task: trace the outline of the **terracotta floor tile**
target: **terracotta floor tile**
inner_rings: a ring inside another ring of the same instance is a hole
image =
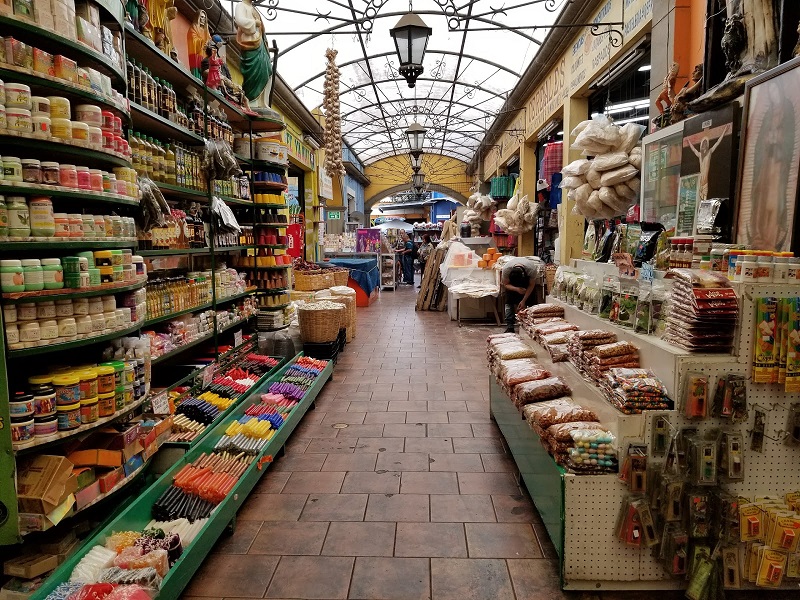
[[[247,553],[262,525],[262,521],[258,520],[242,520],[240,512],[237,516],[237,520],[236,525],[232,534],[223,534],[214,546],[213,552],[220,554],[247,554]],[[273,497],[281,497],[277,495],[270,495]]]
[[[404,452],[405,438],[400,437],[396,438],[384,437],[382,438],[358,438],[355,447],[355,453],[365,452],[370,453],[393,452]]]
[[[427,411],[428,404],[426,400],[412,400],[396,401],[389,401],[388,410],[394,412],[424,411]]]
[[[518,470],[515,462],[509,455],[499,454],[481,454],[485,472],[505,472],[514,474],[516,476]]]
[[[422,412],[418,411],[411,411],[407,412],[406,421],[408,423],[448,423],[448,416],[447,412],[435,411],[426,411]]]
[[[338,438],[336,439],[312,439],[305,450],[306,454],[313,453],[353,453],[355,446],[355,441],[351,438]]]
[[[330,526],[322,551],[322,555],[335,556],[392,556],[394,551],[395,533],[395,523],[374,522],[352,523],[344,522],[333,522]]]
[[[474,437],[480,437],[497,438],[501,437],[501,432],[495,423],[473,423],[471,425]]]
[[[466,600],[505,600],[514,598],[513,591],[505,560],[483,560],[432,558],[431,563],[431,575],[432,597],[444,599],[455,598]]]
[[[272,581],[267,591],[266,598],[299,598],[310,600],[346,599],[350,582],[354,561],[352,557],[347,558],[322,556],[284,557],[275,571]],[[305,576],[299,574],[313,574],[313,577]]]
[[[322,471],[336,471],[340,472],[359,471],[374,471],[377,457],[377,454],[359,453],[355,454],[332,454],[328,456],[322,468]]]
[[[463,524],[459,523],[398,523],[395,547],[395,556],[429,558],[434,557],[457,558],[465,558],[467,554]]]
[[[406,413],[402,412],[367,412],[365,420],[365,424],[379,423],[384,424],[393,423],[398,424],[398,423],[402,424],[406,422]]]
[[[489,424],[493,424],[487,410],[485,413],[475,412],[449,412],[449,422],[452,423]]]
[[[250,555],[259,554],[276,556],[293,555],[318,555],[323,546],[328,528],[328,523],[306,522],[265,522],[255,539],[249,550]]]
[[[495,453],[504,454],[505,450],[502,443],[499,439],[489,438],[453,438],[455,453]]]
[[[320,471],[326,458],[326,454],[287,454],[276,460],[270,467],[270,472],[283,471]]]
[[[406,391],[392,391],[387,389],[386,391],[381,391],[374,394],[374,399],[385,400],[390,402],[395,401],[407,401],[409,397],[409,393]]]
[[[431,521],[438,522],[495,522],[495,514],[490,497],[485,495],[431,495]]]
[[[453,424],[448,423],[444,424],[428,424],[428,437],[473,437],[473,432],[471,426],[468,424]]]
[[[454,494],[458,493],[458,483],[455,473],[406,472],[402,474],[401,485],[400,490],[402,494]]]
[[[278,557],[271,557],[215,553],[207,558],[202,568],[195,574],[185,592],[187,596],[201,596],[221,598],[228,596],[235,596],[243,598],[263,598],[278,563]]]
[[[429,522],[429,496],[419,494],[370,494],[366,512],[365,521],[408,522]]]
[[[366,414],[365,412],[331,412],[329,411],[324,419],[322,424],[326,426],[343,423],[346,424],[362,424]]]
[[[356,425],[349,425],[347,428],[339,429],[339,438],[347,438],[349,439],[361,437],[381,437],[384,430],[384,424],[358,424]]]
[[[356,561],[351,584],[349,598],[364,600],[430,600],[430,569],[429,560],[422,558],[388,558],[358,557]]]
[[[424,438],[416,438],[410,437],[406,439],[406,444],[405,448],[406,452],[429,453],[451,453],[453,450],[452,439],[447,437],[443,438],[430,437]]]
[[[388,408],[388,401],[379,401],[371,400],[369,401],[351,401],[348,408],[348,411],[357,412],[362,411],[366,412],[368,417],[370,412],[386,411]]]
[[[511,495],[519,493],[519,489],[514,478],[508,473],[459,473],[458,477],[460,492],[462,494],[500,494]]]
[[[346,474],[342,488],[342,493],[370,494],[375,493],[398,493],[400,486],[400,473],[392,472],[376,473],[378,472],[351,472]]]
[[[531,524],[513,523],[466,523],[465,527],[470,558],[542,558],[542,553]]]
[[[429,457],[427,453],[409,452],[399,453],[390,453],[388,452],[379,454],[375,470],[380,471],[428,471]],[[417,438],[411,438],[412,440]]]
[[[558,561],[553,560],[531,559],[508,559],[507,563],[515,593],[517,598],[524,598],[528,600],[552,600],[573,598],[573,596],[559,591]]]
[[[525,495],[519,492],[511,495],[492,495],[492,500],[497,518],[498,522],[510,522],[541,523],[541,518],[529,498]]]
[[[292,436],[286,443],[284,446],[284,450],[286,454],[301,454],[305,452],[311,440]]]
[[[267,472],[256,485],[251,493],[254,494],[275,494],[280,493],[291,475],[291,472],[274,472],[268,469]]]
[[[462,401],[432,400],[428,401],[428,410],[433,411],[458,412],[463,412],[467,411],[466,403]]]
[[[243,521],[296,521],[300,514],[306,501],[306,494],[251,494],[247,499],[238,513],[237,518]]]
[[[407,438],[416,437],[426,437],[426,424],[384,424],[383,436],[388,437],[403,437]]]
[[[293,435],[305,438],[330,439],[336,438],[338,434],[338,429],[332,428],[330,424],[307,424],[301,423],[301,425],[297,427]]]
[[[310,494],[300,517],[300,521],[363,521],[368,496],[364,494]]]
[[[313,493],[339,493],[346,473],[342,472],[293,472],[283,489],[282,493],[308,494]]]
[[[443,471],[468,473],[472,472],[477,473],[483,473],[484,469],[480,454],[455,454],[449,453],[437,454],[431,453],[430,471]]]
[[[470,412],[489,413],[489,405],[488,401],[467,401],[467,410]]]
[[[361,391],[359,392],[345,392],[336,394],[335,398],[339,399],[340,398],[347,401],[369,401],[372,399],[373,393],[369,391]]]
[[[458,401],[486,401],[486,400],[481,391],[471,390],[473,391],[445,391],[445,396],[447,400]],[[481,385],[483,385],[484,378],[481,378]],[[488,402],[486,402],[487,410],[488,408]]]

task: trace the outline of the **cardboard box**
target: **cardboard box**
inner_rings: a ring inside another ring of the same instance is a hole
[[[76,477],[77,483],[77,490],[79,491],[87,487],[97,480],[95,469],[91,467],[76,467],[73,471],[73,476]]]
[[[123,467],[125,477],[129,477],[139,468],[144,464],[144,460],[141,454],[139,454],[126,461]]]
[[[33,48],[33,69],[38,73],[54,77],[55,73],[54,59],[53,55],[38,48]]]
[[[42,553],[54,555],[62,554],[76,542],[77,538],[74,530],[69,529],[64,531],[54,532],[48,535],[45,539],[39,546]]]
[[[68,495],[76,491],[77,481],[71,477],[74,465],[66,458],[59,456],[39,455],[24,463],[19,469],[17,480],[17,495],[21,512],[48,514],[61,504]]]
[[[121,424],[116,428],[102,428],[100,432],[113,438],[107,447],[111,449],[121,449],[137,442],[141,435],[140,426],[139,422]]]
[[[8,560],[4,564],[4,574],[29,579],[36,577],[54,569],[58,566],[58,559],[55,555],[41,554],[35,554],[31,555],[26,555]]]
[[[81,1],[75,3],[75,10],[76,16],[81,17],[99,29],[101,27],[100,18],[100,10],[98,5],[90,1]]]
[[[54,73],[56,77],[63,79],[72,83],[76,83],[77,73],[77,63],[73,60],[61,55],[57,55],[53,57],[54,69]]]
[[[117,485],[124,477],[124,470],[120,467],[98,476],[98,481],[101,493],[107,493]]]
[[[117,467],[123,464],[121,452],[115,450],[108,450],[96,448],[91,449],[77,450],[68,455],[69,460],[77,466]]]
[[[4,15],[9,16],[13,14],[13,0],[0,0],[0,14]]]
[[[98,481],[94,481],[93,483],[76,493],[76,509],[80,511],[101,495],[100,485]]]

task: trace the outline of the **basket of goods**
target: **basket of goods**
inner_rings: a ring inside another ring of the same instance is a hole
[[[333,285],[338,286],[347,286],[349,278],[349,269],[342,267],[332,267],[327,270],[332,273],[334,282]]]
[[[294,260],[293,267],[294,289],[300,291],[315,291],[325,289],[331,287],[334,283],[333,274],[322,269],[316,264],[298,258]]]
[[[356,291],[346,286],[335,286],[330,289],[331,297],[331,301],[340,303],[346,306],[345,322],[343,324],[346,329],[346,341],[349,342],[355,337],[357,320],[356,315],[357,308],[356,301]]]
[[[339,333],[339,329],[344,325],[346,308],[343,304],[329,301],[318,301],[304,304],[298,307],[298,315],[301,337],[304,343],[322,343],[335,341]]]

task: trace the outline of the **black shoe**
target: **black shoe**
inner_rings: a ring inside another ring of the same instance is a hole
[[[504,333],[516,333],[515,328],[513,327],[509,327],[505,329]]]

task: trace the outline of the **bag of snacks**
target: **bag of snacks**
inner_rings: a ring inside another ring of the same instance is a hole
[[[549,377],[552,374],[540,365],[533,363],[525,365],[517,365],[508,369],[503,377],[503,383],[510,387],[518,385],[525,382],[539,380]]]
[[[541,429],[546,430],[553,425],[562,423],[575,422],[598,422],[598,417],[593,411],[584,408],[573,402],[572,399],[567,397],[534,404],[527,405],[523,410],[523,414],[530,425],[536,423]]]
[[[514,389],[514,400],[517,406],[523,406],[532,403],[539,402],[568,395],[572,392],[569,387],[560,377],[551,377],[549,378],[527,382],[517,385]]]
[[[511,342],[513,343],[503,344],[496,346],[495,351],[496,356],[501,360],[505,360],[523,358],[535,358],[535,352],[526,344],[522,342]]]
[[[597,422],[578,421],[576,422],[568,422],[551,425],[546,431],[547,435],[553,440],[560,443],[572,443],[572,438],[571,433],[580,430],[586,431],[591,430],[604,430],[603,426]]]

